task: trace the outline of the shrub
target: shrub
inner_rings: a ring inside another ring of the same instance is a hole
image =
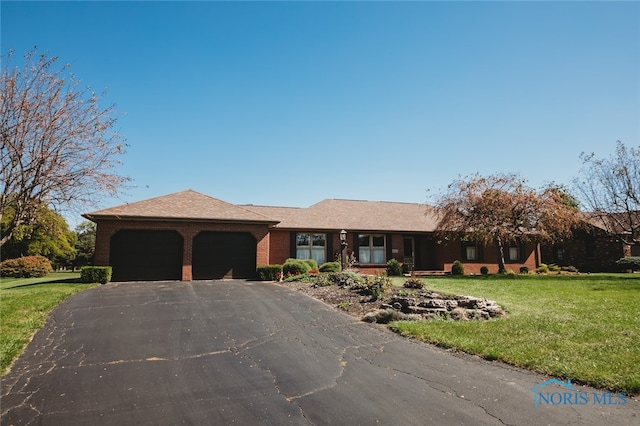
[[[459,260],[457,260],[453,262],[451,270],[451,274],[459,276],[464,275],[465,271],[464,266]]]
[[[387,275],[390,276],[402,276],[402,263],[396,259],[392,257],[386,264]]]
[[[480,271],[482,275],[488,275],[489,271],[489,270],[488,266],[484,265],[482,267],[481,265]]]
[[[340,262],[328,262],[321,265],[320,264],[319,271],[322,272],[340,272],[341,270],[341,266]]]
[[[391,287],[391,280],[387,277],[382,275],[378,275],[374,277],[364,277],[365,279],[351,288],[359,292],[364,295],[368,295],[372,296],[372,300],[378,300],[384,293],[387,288]]]
[[[577,268],[574,266],[570,265],[570,266],[561,267],[561,270],[567,272],[575,273],[579,272]]]
[[[424,282],[421,280],[417,278],[408,278],[403,285],[403,287],[407,288],[418,289],[422,289],[424,286]]]
[[[331,279],[330,274],[326,273],[316,276],[312,277],[312,280],[311,280],[313,287],[325,287],[330,286],[334,284]]]
[[[282,265],[276,264],[271,265],[266,265],[257,267],[256,276],[258,280],[269,281],[274,281],[279,280],[282,276]]]
[[[317,261],[313,259],[303,259],[302,261],[310,266],[310,270],[316,270],[316,272],[319,268]]]
[[[81,282],[86,283],[93,283],[97,282],[103,284],[105,284],[110,281],[112,273],[112,268],[108,266],[86,266],[81,268],[81,274],[80,278]]]
[[[294,276],[299,275],[308,274],[311,269],[311,265],[303,260],[289,258],[282,267],[282,272],[284,276]]]
[[[549,268],[547,264],[541,263],[538,268],[536,268],[535,272],[538,274],[545,274],[549,272]]]
[[[554,272],[558,272],[562,269],[557,265],[555,264],[552,264],[548,265],[548,270]]]
[[[616,261],[616,265],[620,267],[621,270],[640,270],[640,257],[638,256],[633,256],[629,257],[625,257],[620,259]]]
[[[47,258],[37,255],[39,256],[28,256],[12,259],[8,259],[0,263],[0,274],[5,277],[24,278],[34,278],[43,277],[52,271],[51,263]]]
[[[521,274],[529,274],[529,267],[525,265],[524,265],[519,268]]]
[[[504,276],[509,277],[515,277],[517,275],[515,271],[511,269],[506,269],[503,273]]]
[[[326,274],[331,283],[343,287],[355,288],[359,285],[365,281],[365,278],[355,273],[349,272],[336,272]]]

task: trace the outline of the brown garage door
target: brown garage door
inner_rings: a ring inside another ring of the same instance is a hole
[[[195,280],[230,278],[250,278],[255,275],[256,263],[256,240],[251,234],[237,232],[201,232],[193,240],[193,254],[192,273]]]
[[[168,280],[180,280],[182,275],[183,237],[175,231],[122,230],[118,232],[111,238],[110,255],[110,263],[113,268],[112,281],[145,281]]]

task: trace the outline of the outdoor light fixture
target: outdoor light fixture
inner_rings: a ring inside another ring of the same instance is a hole
[[[346,241],[347,231],[343,229],[342,231],[341,229],[339,236],[340,234],[340,241]]]

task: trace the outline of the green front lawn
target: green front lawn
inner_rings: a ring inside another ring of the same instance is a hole
[[[565,378],[603,388],[635,394],[640,393],[640,295],[640,274],[592,274],[575,276],[520,276],[509,278],[494,276],[427,278],[425,288],[444,293],[482,297],[495,300],[509,312],[508,317],[487,321],[467,321],[395,322],[390,327],[403,335],[445,347],[457,349],[491,359],[500,360],[559,378]]]
[[[96,284],[78,284],[74,282],[80,277],[80,273],[51,273],[47,277],[23,279],[5,278],[0,280],[0,373],[4,374],[15,358],[19,356],[32,337],[35,332],[43,326],[51,310],[66,298],[71,295],[95,285]]]

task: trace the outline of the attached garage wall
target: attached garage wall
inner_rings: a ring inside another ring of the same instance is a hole
[[[181,235],[175,231],[149,230],[122,230],[111,236],[110,253],[110,263],[113,268],[112,281],[143,281],[166,280],[180,280],[182,276],[182,265],[184,241]]]
[[[225,272],[225,276],[239,277],[244,274],[246,278],[254,277],[256,266],[269,264],[269,228],[267,224],[220,223],[141,220],[104,219],[97,220],[96,249],[94,256],[94,264],[104,266],[114,266],[113,261],[126,264],[126,259],[121,259],[117,253],[121,248],[126,252],[126,244],[121,244],[115,248],[111,245],[120,238],[112,239],[121,232],[169,232],[179,235],[182,239],[181,248],[182,256],[180,261],[181,271],[180,275],[174,279],[189,280],[194,279],[193,272],[193,244],[198,234],[216,233],[245,235],[235,239],[240,241],[244,238],[252,238],[252,247],[250,251],[253,261],[250,273],[247,260],[246,271],[244,264],[231,267],[235,270],[230,273]],[[206,270],[207,256],[207,248],[198,255],[206,259],[201,262],[199,260],[200,276],[209,279],[211,274]],[[206,236],[201,245],[207,246]],[[165,280],[169,278],[164,277],[160,278],[149,278]],[[165,276],[174,276],[173,272]]]
[[[193,239],[193,257],[192,272],[194,280],[229,278],[249,278],[255,276],[256,262],[256,240],[251,234],[240,232],[201,232]]]

